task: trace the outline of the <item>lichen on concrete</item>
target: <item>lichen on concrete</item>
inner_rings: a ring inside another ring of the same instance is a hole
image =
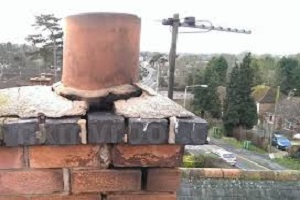
[[[127,100],[119,100],[114,102],[114,107],[116,114],[126,117],[143,118],[159,118],[182,117],[193,117],[194,114],[185,109],[181,106],[168,98],[158,94],[152,90],[145,86],[141,84],[136,84],[136,86],[140,88],[143,92],[141,96],[137,97],[133,97]]]
[[[8,95],[2,94],[0,94],[0,107],[3,107],[8,103],[9,99]]]
[[[11,116],[17,116],[21,118],[26,118],[37,117],[39,113],[43,113],[45,116],[50,117],[76,116],[85,115],[87,108],[86,102],[80,101],[72,101],[58,95],[52,91],[51,87],[47,86],[28,86],[24,87],[19,87],[4,89],[0,89],[0,117]]]

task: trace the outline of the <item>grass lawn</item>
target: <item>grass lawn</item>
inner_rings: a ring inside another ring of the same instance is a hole
[[[287,168],[294,170],[300,170],[300,159],[295,158],[291,158],[288,157],[284,158],[276,158],[275,161],[279,164]]]
[[[240,149],[243,148],[243,142],[241,141],[237,141],[235,138],[223,137],[222,140],[227,143],[235,147],[236,148]],[[265,150],[258,147],[252,144],[250,145],[248,150],[251,151],[263,154],[267,152]]]
[[[293,140],[291,141],[292,145],[300,145],[300,141],[298,140]]]

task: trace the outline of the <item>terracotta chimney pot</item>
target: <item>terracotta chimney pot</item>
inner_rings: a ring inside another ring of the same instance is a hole
[[[140,19],[136,15],[112,13],[89,13],[70,16],[66,17],[64,31],[63,69],[62,82],[65,87],[77,90],[90,92],[97,91],[107,88],[138,82],[138,68],[140,32]]]

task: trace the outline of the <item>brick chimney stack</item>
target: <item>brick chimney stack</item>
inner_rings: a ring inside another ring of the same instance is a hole
[[[181,173],[179,167],[181,166],[184,152],[184,145],[200,145],[205,143],[207,135],[207,122],[188,111],[168,98],[160,95],[143,85],[138,83],[138,68],[140,25],[140,19],[134,15],[106,13],[92,13],[67,17],[65,27],[63,75],[61,86],[32,86],[0,90],[0,200],[99,200],[176,200],[176,192],[179,188],[181,181]],[[91,103],[92,99],[97,106],[93,107]],[[108,106],[101,107],[108,102]]]

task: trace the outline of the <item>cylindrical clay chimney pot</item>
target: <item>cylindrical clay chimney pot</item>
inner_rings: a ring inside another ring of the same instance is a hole
[[[140,19],[136,15],[112,13],[90,13],[70,16],[65,19],[63,61],[63,72],[62,81],[65,87],[73,88],[77,90],[85,90],[89,91],[98,90],[125,84],[131,84],[138,81],[139,44],[140,38]]]

